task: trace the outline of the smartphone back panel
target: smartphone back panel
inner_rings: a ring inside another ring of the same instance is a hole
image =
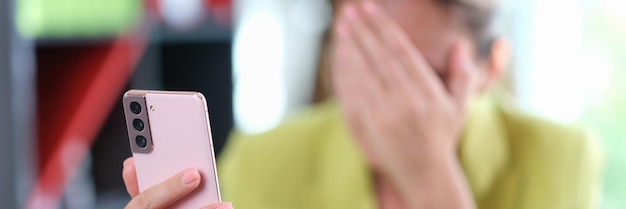
[[[150,131],[151,145],[145,150],[139,152],[133,151],[136,167],[139,186],[140,191],[144,191],[154,185],[162,182],[180,172],[190,168],[198,169],[202,178],[199,188],[185,198],[174,204],[169,208],[198,208],[220,201],[219,189],[215,167],[214,155],[206,102],[202,94],[193,92],[166,92],[144,91],[145,101],[143,108],[147,114],[149,128],[144,131]],[[127,124],[133,120],[128,118],[134,114],[127,110]],[[137,143],[131,135],[130,143]],[[129,131],[133,125],[128,125]]]

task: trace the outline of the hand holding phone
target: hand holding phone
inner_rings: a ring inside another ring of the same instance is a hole
[[[124,108],[132,153],[134,158],[131,162],[125,164],[124,176],[128,189],[137,184],[136,191],[128,191],[132,194],[136,192],[147,193],[151,199],[147,200],[140,195],[130,203],[137,202],[144,204],[148,204],[151,208],[155,205],[167,205],[171,208],[199,208],[206,205],[220,202],[219,188],[217,178],[207,105],[203,95],[196,92],[177,92],[130,90],[123,97]],[[133,171],[135,178],[128,177],[126,173]],[[130,168],[126,168],[131,164]]]
[[[161,183],[156,185],[141,193],[139,193],[135,168],[134,158],[129,158],[124,161],[123,178],[128,192],[132,199],[125,208],[129,209],[138,208],[165,208],[188,194],[196,188],[202,180],[198,178],[197,180],[192,180],[192,183],[182,183],[190,179],[185,179],[187,175],[194,176],[195,170],[189,169],[182,172]],[[216,203],[200,208],[203,209],[233,209],[232,204],[230,203],[224,202],[222,203]]]

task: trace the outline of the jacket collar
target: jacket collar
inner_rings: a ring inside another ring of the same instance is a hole
[[[510,164],[510,153],[506,123],[502,114],[500,105],[495,102],[492,96],[484,96],[474,100],[471,104],[469,111],[466,125],[459,149],[459,158],[464,170],[466,178],[469,184],[475,199],[477,201],[486,196],[499,174]]]
[[[375,196],[373,178],[369,168],[357,145],[350,135],[337,105],[333,100],[320,105],[321,114],[329,114],[325,136],[321,139],[319,148],[316,180],[313,184],[311,194],[321,195],[319,196],[312,195],[308,205],[318,208],[377,208],[378,204]],[[508,163],[510,154],[506,130],[499,106],[488,95],[474,100],[470,106],[466,125],[459,149],[459,158],[476,202],[486,196],[495,180]]]

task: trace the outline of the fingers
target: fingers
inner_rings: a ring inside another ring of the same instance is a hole
[[[382,96],[388,92],[385,88],[392,86],[393,82],[390,75],[384,69],[391,67],[384,60],[385,54],[381,54],[384,46],[376,39],[375,35],[364,22],[356,7],[351,4],[344,6],[344,10],[341,14],[340,20],[336,25],[335,32],[335,47],[339,52],[338,62],[333,71],[341,71],[344,76],[352,79],[345,79],[341,76],[334,76],[340,81],[335,83],[345,83],[352,86],[351,90],[348,94],[353,95],[348,98],[361,94],[366,101],[355,101],[351,99],[351,103],[362,104],[375,104],[375,106],[384,103]]]
[[[123,178],[126,189],[130,196],[133,198],[139,194],[138,183],[136,175],[136,171],[134,161],[135,160],[131,157],[125,160],[123,164]]]
[[[370,98],[379,98],[381,95],[376,95],[379,90],[378,83],[373,81],[374,79],[368,71],[368,67],[360,50],[355,46],[350,34],[355,31],[346,23],[340,20],[335,27],[335,40],[332,53],[331,68],[333,87],[338,99],[352,134],[360,146],[362,146],[365,156],[369,158],[368,162],[372,162],[375,165],[376,158],[370,158],[373,153],[372,148],[368,142],[363,124],[364,120],[362,115],[364,112],[364,105],[371,105]]]
[[[342,38],[335,43],[333,59],[331,64],[333,69],[331,78],[333,82],[333,86],[348,121],[355,133],[361,133],[362,128],[360,125],[361,121],[358,109],[360,109],[359,104],[365,102],[365,98],[367,91],[363,90],[362,85],[368,85],[367,82],[359,82],[369,78],[363,72],[366,66],[360,55],[360,51],[356,50],[354,46],[348,37],[351,32],[348,25],[339,23],[336,29],[337,36]],[[356,137],[360,139],[362,137]]]
[[[141,193],[133,198],[126,208],[142,208],[149,209],[164,208],[178,200],[198,187],[201,180],[200,175],[197,169],[188,169],[167,180],[164,182],[152,187]]]
[[[227,202],[221,202],[223,203],[218,203],[212,204],[208,206],[203,207],[200,209],[233,209],[233,207],[231,203]]]
[[[366,60],[373,62],[372,66],[375,66],[374,74],[381,79],[380,84],[387,89],[389,86],[396,87],[406,88],[406,86],[396,84],[412,84],[413,88],[416,84],[421,86],[417,89],[431,90],[435,88],[443,89],[443,86],[426,60],[415,46],[406,33],[382,8],[372,1],[369,0],[355,6],[361,15],[356,18],[348,19],[350,24],[355,31],[353,38],[365,53]],[[344,13],[348,16],[350,5],[344,6]]]
[[[464,43],[460,43],[453,47],[448,63],[449,67],[449,76],[445,82],[451,97],[455,102],[455,103],[461,107],[463,107],[467,105],[471,91],[471,81],[472,81],[470,72],[472,71],[471,66],[471,58],[469,46],[467,43],[463,42]]]
[[[373,74],[371,69],[375,67],[369,65],[366,53],[357,44],[355,40],[356,30],[344,21],[340,21],[336,27],[336,35],[335,55],[332,62],[333,67],[332,76],[334,86],[340,99],[344,100],[343,102],[352,108],[356,105],[362,104],[365,101],[359,101],[354,99],[366,99],[364,100],[377,99],[383,92],[382,87],[379,79]],[[356,12],[347,7],[347,16],[356,15],[349,13]],[[376,103],[379,101],[367,101]]]
[[[378,78],[372,81],[372,85],[380,86],[384,90],[389,84],[389,78],[384,78],[390,75],[379,69],[383,69],[386,67],[384,62],[385,56],[380,56],[384,54],[384,47],[377,37],[379,31],[374,31],[365,20],[365,15],[361,9],[351,3],[344,6],[341,14],[339,23],[350,27],[350,33],[346,34],[342,34],[346,37],[340,37],[344,43],[348,43],[357,51],[359,55],[366,59],[362,60],[370,67],[361,73],[366,73],[373,77]]]

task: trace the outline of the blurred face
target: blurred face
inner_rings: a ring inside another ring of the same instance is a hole
[[[471,40],[467,32],[463,29],[459,18],[450,10],[443,9],[443,6],[432,0],[374,0],[380,5],[388,10],[389,13],[402,29],[406,32],[418,49],[437,73],[444,76],[449,54],[449,51],[454,44],[462,40]],[[342,0],[345,2],[357,2],[361,0]]]

